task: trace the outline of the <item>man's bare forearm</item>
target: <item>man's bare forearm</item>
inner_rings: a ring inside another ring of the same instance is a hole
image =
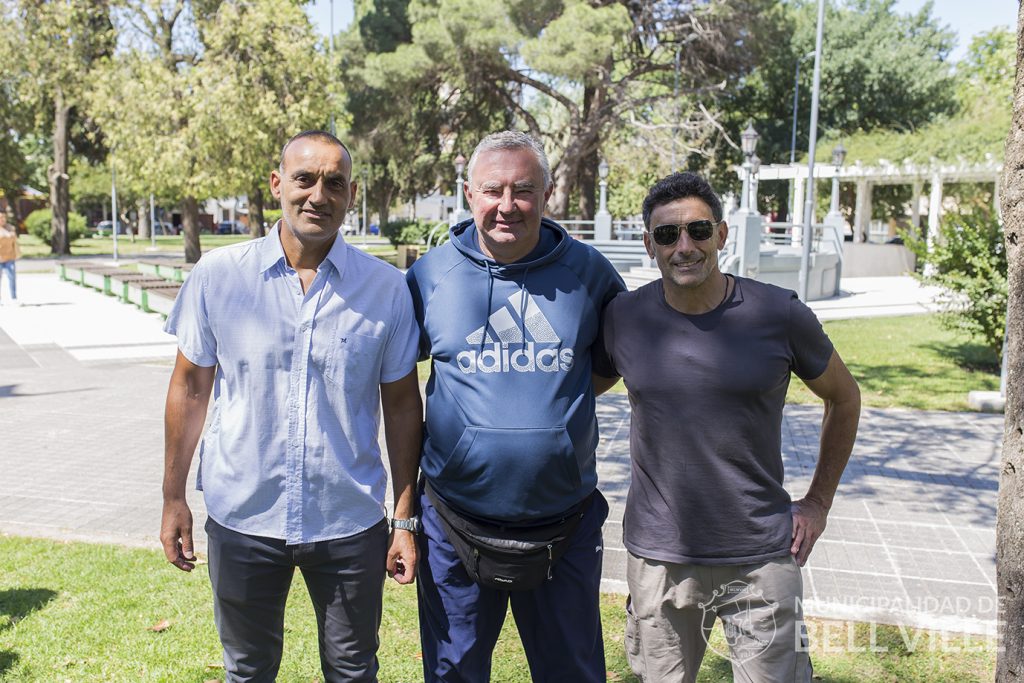
[[[812,480],[805,497],[830,509],[843,473],[850,457],[855,440],[859,421],[860,408],[859,393],[855,399],[838,402],[826,401],[822,426],[819,456]]]
[[[861,403],[859,387],[838,355],[834,353],[824,374],[817,379],[805,383],[824,401],[824,413],[821,432],[818,463],[805,498],[829,509],[852,451],[856,437],[859,421]]]
[[[213,383],[215,369],[196,366],[185,359],[180,352],[169,385],[165,408],[165,465],[163,483],[163,496],[165,501],[183,499],[192,458],[201,436]]]

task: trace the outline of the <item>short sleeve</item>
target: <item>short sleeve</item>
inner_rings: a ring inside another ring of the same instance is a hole
[[[821,323],[811,309],[794,295],[790,298],[789,333],[789,343],[793,360],[793,372],[803,380],[812,380],[820,376],[826,369],[834,350],[832,343],[823,329]]]
[[[382,361],[380,383],[390,383],[403,378],[415,369],[418,356],[420,332],[415,316],[412,297],[403,280],[399,280],[394,290],[393,302],[392,323]]]
[[[424,312],[425,304],[417,276],[418,269],[417,265],[422,262],[417,262],[406,272],[406,280],[413,302],[415,316],[419,333],[418,342],[418,360],[422,361],[427,360],[430,356],[430,342],[424,326]]]
[[[178,348],[184,357],[199,367],[211,367],[217,364],[217,343],[210,324],[207,305],[205,280],[207,268],[200,261],[193,269],[179,291],[164,326],[164,331],[177,337]]]
[[[609,378],[621,376],[614,363],[614,338],[615,304],[614,300],[607,304],[601,314],[600,318],[598,335],[591,349],[593,371],[599,376]]]

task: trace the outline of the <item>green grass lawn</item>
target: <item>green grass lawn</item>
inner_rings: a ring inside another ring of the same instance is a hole
[[[184,254],[184,237],[180,235],[156,236],[155,243],[156,247],[155,251],[151,249],[152,244],[150,238],[136,238],[133,242],[129,236],[118,236],[118,251],[120,257],[143,257],[153,254]],[[110,256],[113,252],[113,237],[85,237],[71,243],[71,253],[76,256]],[[31,235],[20,235],[19,241],[24,259],[50,258],[50,245]],[[200,233],[200,246],[203,251],[250,239],[248,235],[221,235]],[[366,251],[393,263],[397,253],[395,248],[390,245],[367,245]],[[348,237],[350,243],[357,246],[361,245],[361,237]]]
[[[958,334],[942,327],[937,314],[875,318],[825,322],[824,328],[860,386],[863,406],[883,408],[895,407],[932,410],[968,411],[967,393],[974,390],[993,391],[999,388],[999,362],[990,351]],[[792,376],[787,403],[815,403],[820,401],[799,379]],[[611,391],[626,392],[621,380]],[[421,378],[430,370],[421,365]]]
[[[188,575],[169,566],[158,551],[0,536],[0,681],[37,682],[64,681],[164,681],[181,683],[223,680],[220,649],[213,623],[210,590],[204,564]],[[808,624],[816,673],[820,680],[846,683],[880,681],[951,683],[991,679],[994,671],[994,644],[988,640],[947,635],[945,641],[933,633],[864,624],[810,620]],[[422,681],[415,589],[387,582],[381,638],[381,682]],[[319,681],[315,622],[303,582],[297,577],[289,600],[285,622],[285,653],[279,681]],[[635,681],[627,666],[623,647],[624,599],[616,594],[601,597],[609,681]],[[510,616],[494,656],[493,682],[529,682],[528,667]],[[732,680],[728,661],[709,650],[699,680],[703,683]],[[719,628],[712,637],[712,649],[725,652]]]
[[[998,360],[990,351],[959,334],[941,327],[938,314],[825,322],[824,328],[860,386],[863,405],[882,408],[899,407],[917,409],[967,411],[967,393],[973,390],[993,391],[999,388]],[[820,401],[794,376],[787,402],[808,403]]]

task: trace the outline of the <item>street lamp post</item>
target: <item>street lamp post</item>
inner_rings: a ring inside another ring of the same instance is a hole
[[[801,301],[806,302],[808,298],[808,287],[811,249],[813,237],[814,204],[815,194],[814,169],[820,93],[820,76],[823,36],[824,12],[824,0],[818,0],[818,7],[812,100],[809,134],[808,176],[803,223],[801,252],[801,260],[798,283],[798,294]]]
[[[599,195],[599,208],[595,216],[594,231],[594,240],[609,240],[612,238],[611,231],[612,224],[611,215],[607,209],[607,179],[609,172],[609,167],[606,161],[602,159],[599,164],[598,169],[600,194]]]
[[[758,176],[761,164],[760,158],[755,154],[751,159],[751,173],[749,207],[754,214],[759,214],[758,203],[758,194],[759,178]]]
[[[329,0],[330,16],[329,56],[329,63],[331,71],[330,77],[332,82],[334,78],[334,60],[333,55],[334,49],[333,45],[334,41],[334,14],[333,10],[334,0]],[[336,136],[335,121],[335,116],[333,106],[333,97],[331,103],[330,126],[330,133]]]
[[[746,128],[741,134],[741,150],[744,156],[743,169],[743,186],[741,192],[741,207],[731,220],[730,233],[735,227],[735,252],[738,257],[738,274],[750,278],[756,278],[759,272],[760,256],[760,246],[763,228],[761,216],[750,210],[750,200],[753,175],[760,166],[760,162],[755,153],[759,136],[749,121]]]
[[[368,218],[367,209],[368,174],[368,170],[364,167],[362,170],[362,210],[361,231],[364,241],[368,233],[367,216]]]
[[[119,227],[117,201],[116,182],[116,171],[113,154],[111,156],[111,200],[112,222],[113,252],[113,259],[115,262],[119,260],[118,243],[118,229]]]
[[[463,186],[464,180],[462,175],[466,164],[466,159],[460,152],[454,161],[454,166],[457,174],[455,191],[456,205],[452,220],[450,224],[454,225],[461,222],[464,210],[463,207]]]
[[[832,180],[829,217],[839,216],[839,172],[845,159],[846,151],[840,142],[832,151],[832,163],[835,168],[835,174]]]
[[[155,206],[153,193],[151,193],[149,198],[150,210],[150,223],[151,249],[156,250]]]
[[[754,155],[759,137],[757,131],[753,128],[752,123],[748,121],[748,125],[745,130],[741,133],[741,150],[744,156],[743,168],[744,170],[743,183],[741,193],[741,201],[740,212],[749,212],[749,197],[752,163],[752,159]]]
[[[796,62],[794,84],[794,94],[792,112],[792,126],[791,145],[790,164],[795,163],[795,156],[797,129],[798,113],[799,79],[801,65],[802,61],[812,56],[816,53],[812,51],[798,57]]]

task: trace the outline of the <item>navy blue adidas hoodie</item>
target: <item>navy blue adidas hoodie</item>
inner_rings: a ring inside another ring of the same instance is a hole
[[[501,265],[480,252],[472,219],[452,227],[449,242],[430,251],[410,268],[407,277],[421,329],[421,359],[432,358],[431,374],[426,391],[426,424],[421,469],[434,488],[453,507],[474,516],[503,521],[527,521],[553,517],[579,503],[597,487],[595,455],[598,437],[591,373],[591,348],[598,332],[599,316],[606,303],[626,287],[610,263],[595,249],[570,237],[561,226],[544,218],[538,247],[521,261]]]

